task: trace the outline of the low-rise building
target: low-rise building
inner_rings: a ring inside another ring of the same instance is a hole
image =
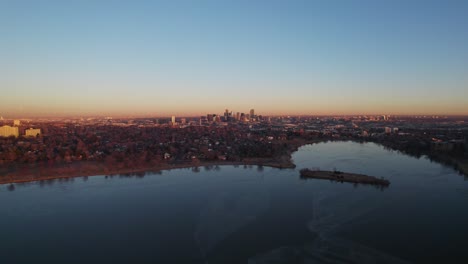
[[[0,136],[3,137],[7,137],[11,136],[18,137],[19,135],[19,131],[18,127],[13,127],[6,125],[1,127],[0,128]]]
[[[27,136],[36,137],[36,136],[41,134],[41,130],[40,129],[36,129],[30,128],[31,129],[26,129],[25,132],[25,136]]]

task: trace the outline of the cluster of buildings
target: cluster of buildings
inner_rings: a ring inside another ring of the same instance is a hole
[[[288,140],[353,140],[377,142],[396,149],[409,150],[415,153],[428,153],[432,151],[462,156],[468,148],[468,120],[450,119],[429,119],[402,117],[379,118],[358,116],[354,117],[280,116],[264,118],[256,115],[253,109],[248,114],[236,113],[226,110],[223,115],[209,115],[201,117],[176,118],[175,116],[164,118],[113,119],[101,118],[82,120],[68,120],[38,121],[32,126],[41,128],[29,129],[18,121],[0,121],[0,158],[0,164],[48,162],[98,161],[104,162],[110,166],[122,164],[133,166],[163,162],[195,162],[203,160],[219,160],[238,161],[245,158],[272,157],[284,151],[288,146]],[[14,141],[6,137],[20,137]]]
[[[226,109],[223,115],[211,114],[207,114],[205,118],[205,116],[201,116],[200,119],[200,125],[205,124],[217,123],[224,122],[251,122],[262,121],[263,117],[260,115],[255,115],[255,111],[254,109],[250,109],[249,113],[247,114],[239,112],[234,113],[233,111],[228,111],[230,110]]]
[[[207,125],[215,123],[220,123],[243,122],[254,122],[263,121],[263,115],[256,115],[254,109],[250,109],[249,113],[247,114],[239,112],[234,113],[233,111],[229,111],[229,109],[225,109],[225,111],[222,115],[216,114],[208,114],[205,116],[200,116],[197,123],[199,125]],[[175,126],[176,125],[184,125],[188,124],[187,118],[180,118],[178,123],[176,119],[176,116],[172,116],[168,124]],[[192,125],[194,124],[196,123],[192,123]]]
[[[4,125],[0,127],[0,137],[11,137],[11,136],[15,137],[19,137],[20,135],[20,131],[21,121],[19,120],[14,120],[13,122],[13,126],[8,125]],[[36,136],[41,134],[41,130],[39,129],[30,128],[24,130],[24,136],[29,137],[36,137]]]

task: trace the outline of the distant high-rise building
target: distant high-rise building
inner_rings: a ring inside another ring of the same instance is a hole
[[[186,118],[181,118],[181,124],[186,124]]]
[[[229,120],[229,110],[227,109],[225,109],[224,117],[224,121],[228,122]]]
[[[241,113],[240,118],[241,121],[245,121],[246,117],[244,113]]]
[[[40,129],[36,129],[30,128],[31,129],[26,129],[25,132],[25,136],[29,136],[36,137],[36,136],[41,134],[41,130]]]
[[[14,120],[14,121],[13,125],[16,126],[20,126],[21,122],[20,120]]]
[[[254,118],[255,113],[254,115],[254,109],[251,109],[250,112],[250,118]]]
[[[0,136],[4,137],[15,136],[13,137],[18,137],[19,135],[19,131],[18,127],[13,127],[6,125],[1,127],[0,128]]]
[[[237,112],[236,115],[235,119],[238,120],[240,120],[240,112]]]
[[[214,120],[215,115],[213,114],[207,114],[207,121],[209,122],[213,122]]]
[[[171,121],[173,125],[176,123],[176,117],[174,116],[172,116]]]

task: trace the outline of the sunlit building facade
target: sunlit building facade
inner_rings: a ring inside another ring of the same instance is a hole
[[[35,129],[31,128],[26,130],[25,131],[25,136],[36,137],[36,136],[41,134],[41,130],[39,129]]]
[[[6,125],[1,127],[0,128],[0,136],[3,137],[7,137],[11,136],[18,137],[19,135],[19,131],[18,127],[13,127]]]

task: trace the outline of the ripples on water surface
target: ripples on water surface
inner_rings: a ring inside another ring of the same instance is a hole
[[[468,263],[467,241],[468,229],[468,182],[453,170],[423,158],[418,159],[400,154],[371,143],[332,142],[303,147],[292,156],[298,167],[294,170],[283,170],[253,166],[226,166],[202,168],[197,172],[190,169],[179,169],[140,177],[104,176],[0,186],[1,229],[0,250],[0,263],[101,263],[118,262],[141,263],[414,263]],[[319,180],[300,180],[298,170],[306,167],[316,167],[326,170],[335,169],[387,178],[392,182],[388,189]]]

